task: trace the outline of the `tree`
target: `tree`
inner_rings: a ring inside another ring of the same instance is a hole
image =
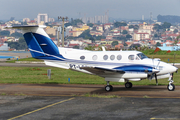
[[[123,30],[122,34],[127,34],[129,32],[127,30]]]
[[[92,37],[90,37],[89,40],[91,40],[92,43],[95,43],[95,39]]]
[[[23,37],[23,34],[18,32],[14,32],[16,33],[12,33],[11,36],[17,38]]]
[[[65,27],[72,26],[72,24],[70,23],[65,23],[65,25],[64,23]]]
[[[154,37],[158,37],[158,34],[154,34]]]
[[[126,37],[122,36],[119,37],[113,38],[118,40],[122,40],[126,41],[127,40]]]
[[[107,37],[103,36],[95,36],[94,34],[93,38],[97,40],[105,39]]]
[[[158,46],[162,46],[161,45],[158,41],[156,44],[156,48]]]
[[[137,30],[139,29],[139,25],[134,25],[134,29]]]
[[[175,34],[179,31],[176,29],[172,32]]]
[[[162,24],[162,28],[165,29],[170,28],[171,24],[172,23],[165,22]]]
[[[94,24],[90,23],[88,23],[87,26],[92,27],[93,27]]]
[[[124,46],[128,46],[126,42],[124,42],[123,46],[124,44]]]
[[[76,45],[72,48],[77,49],[79,49],[79,47],[80,46]]]
[[[18,42],[5,42],[8,43],[9,46],[12,50],[12,48],[18,50],[23,50],[28,49],[26,42],[24,39],[24,38],[21,37],[21,39],[20,37]]]
[[[90,29],[86,30],[81,34],[78,36],[80,38],[81,37],[85,39],[93,38],[92,37],[91,33],[90,35],[90,30],[88,30]]]
[[[127,40],[128,39],[132,38],[132,36],[128,34],[126,36]]]
[[[114,41],[110,44],[113,46],[118,45],[118,41]]]
[[[130,24],[129,29],[134,28],[134,27],[135,26],[131,25]]]
[[[10,32],[6,30],[4,30],[0,32],[0,36],[9,36],[10,34]]]
[[[77,26],[79,22],[81,25],[83,23],[82,20],[78,19],[73,20],[72,18],[71,22],[72,26]]]
[[[158,30],[162,29],[162,26],[158,24],[154,24],[153,30],[160,31]]]
[[[114,27],[127,26],[127,23],[123,22],[115,22],[114,25]]]

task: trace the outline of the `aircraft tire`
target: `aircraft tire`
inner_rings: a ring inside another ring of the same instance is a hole
[[[125,85],[126,88],[132,88],[132,83],[130,82],[126,82]]]
[[[167,89],[170,91],[174,91],[175,87],[175,85],[171,83],[172,84],[168,84]]]
[[[106,91],[108,92],[113,90],[113,86],[111,85],[107,85],[105,88]]]

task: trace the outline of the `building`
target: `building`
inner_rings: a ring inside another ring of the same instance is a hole
[[[32,21],[28,18],[25,18],[24,17],[23,22],[29,22]]]
[[[179,51],[180,49],[180,47],[178,46],[167,46],[165,42],[162,47],[157,47],[160,48],[162,50],[169,51],[167,50],[174,51]]]
[[[8,43],[1,43],[0,46],[0,51],[5,51],[9,50],[8,45]]]
[[[38,24],[42,23],[46,23],[50,20],[49,19],[47,14],[40,14],[40,12],[37,16],[37,22]]]
[[[107,14],[106,15],[91,17],[83,17],[82,20],[84,23],[109,23],[109,18]]]

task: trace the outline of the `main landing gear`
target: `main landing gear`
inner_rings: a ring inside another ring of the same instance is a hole
[[[109,81],[107,81],[107,86],[105,86],[105,90],[108,92],[113,90],[113,86],[111,85],[109,85]]]
[[[132,83],[130,82],[126,82],[125,85],[126,88],[132,88]]]
[[[107,81],[107,85],[105,86],[105,90],[108,92],[113,90],[113,86],[109,84],[109,81]],[[126,82],[125,85],[126,88],[132,88],[132,83],[130,82]]]
[[[176,86],[172,83],[174,82],[173,79],[173,74],[171,74],[171,77],[170,75],[168,82],[169,80],[169,83],[167,87],[168,90],[170,91],[174,91],[175,87]]]

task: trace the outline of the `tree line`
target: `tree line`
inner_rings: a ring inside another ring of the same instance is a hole
[[[4,42],[9,44],[7,45],[12,49],[20,50],[24,50],[28,49],[26,42],[23,37],[22,33],[17,32],[10,34],[10,32],[6,30],[2,31],[0,31],[0,36],[4,36],[11,37],[19,38],[19,41],[15,42],[9,41]]]

